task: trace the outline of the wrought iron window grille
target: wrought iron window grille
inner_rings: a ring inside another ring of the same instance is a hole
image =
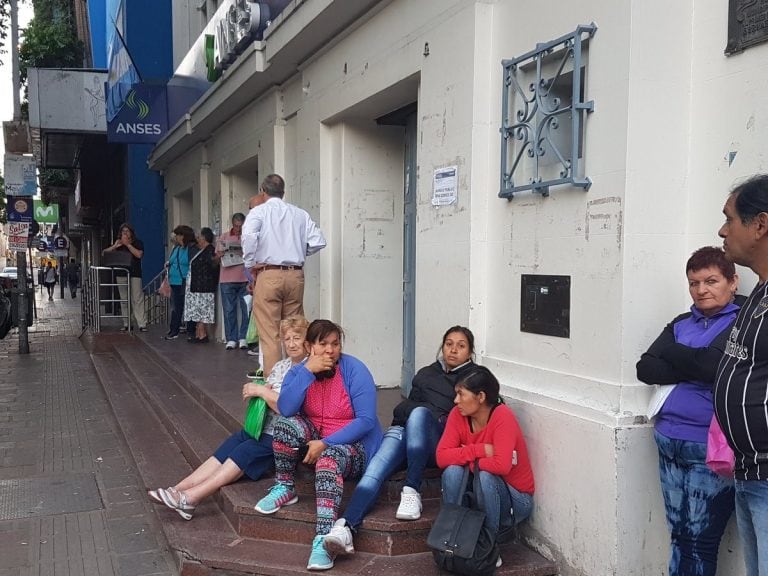
[[[503,79],[501,143],[501,176],[499,197],[511,200],[515,193],[530,190],[548,197],[551,186],[570,185],[588,190],[592,181],[581,173],[579,162],[582,153],[584,113],[594,111],[594,101],[584,101],[585,62],[584,57],[585,44],[596,33],[597,25],[593,24],[578,26],[575,31],[546,43],[538,44],[535,49],[519,57],[503,61]],[[549,78],[544,75],[553,70]]]

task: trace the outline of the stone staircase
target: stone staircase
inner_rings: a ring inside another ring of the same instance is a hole
[[[100,344],[92,353],[93,362],[147,488],[172,485],[209,457],[227,435],[240,428],[243,406],[240,402],[240,387],[251,364],[246,355],[212,347],[191,347],[182,341],[163,342],[153,332],[141,336],[119,335],[100,335]],[[189,523],[161,505],[155,507],[170,547],[175,551],[180,573],[185,576],[258,574],[269,575],[304,574],[315,527],[314,485],[311,470],[301,465],[296,485],[300,501],[268,517],[255,512],[253,505],[273,485],[270,477],[255,482],[244,480],[224,488],[197,508],[193,519]],[[356,554],[336,560],[334,574],[419,574],[425,576],[439,573],[426,546],[426,537],[439,506],[439,472],[429,471],[423,487],[424,511],[421,520],[404,523],[393,518],[402,485],[402,473],[389,480],[374,510],[368,515],[355,539]],[[519,543],[502,545],[503,564],[497,575],[549,576],[558,574],[557,566]],[[351,494],[355,482],[346,482],[345,499]],[[386,411],[391,414],[392,399]]]

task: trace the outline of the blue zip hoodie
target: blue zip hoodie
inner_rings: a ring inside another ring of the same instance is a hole
[[[357,441],[362,441],[366,452],[366,467],[378,449],[382,439],[382,431],[377,417],[376,388],[372,375],[366,366],[358,359],[346,354],[341,354],[338,364],[344,385],[351,402],[355,417],[350,423],[334,433],[322,439],[327,445],[351,444]],[[305,367],[306,360],[287,371],[284,378],[277,404],[280,414],[287,417],[295,416],[302,409],[308,387],[316,381],[314,374]]]

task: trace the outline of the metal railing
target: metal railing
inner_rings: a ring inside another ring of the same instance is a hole
[[[83,278],[81,293],[82,327],[84,331],[90,328],[94,332],[100,332],[103,318],[113,318],[123,320],[123,325],[131,329],[132,305],[130,291],[130,272],[127,268],[113,267],[91,266]],[[117,287],[123,284],[126,288],[127,299],[123,299]],[[125,279],[125,283],[119,280]]]
[[[165,271],[162,271],[149,281],[143,288],[145,309],[147,325],[160,324],[165,324],[169,321],[170,307],[170,298],[164,297],[157,293],[164,278]]]

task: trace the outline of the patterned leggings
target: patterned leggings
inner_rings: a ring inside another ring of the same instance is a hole
[[[316,521],[316,534],[327,535],[337,518],[343,494],[343,483],[346,478],[358,479],[365,469],[366,457],[362,441],[351,444],[327,446],[315,464],[315,481],[317,514]],[[321,439],[316,429],[308,419],[301,415],[287,418],[279,418],[274,426],[273,445],[277,482],[281,483],[293,488],[296,465],[299,461],[297,449],[311,440]]]

